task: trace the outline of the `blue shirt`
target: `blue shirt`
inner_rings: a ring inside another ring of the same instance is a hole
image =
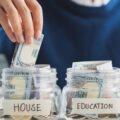
[[[108,5],[100,7],[87,7],[78,5],[74,3],[69,0],[41,0],[39,1],[43,8],[44,18],[44,28],[43,32],[45,36],[37,61],[37,63],[42,64],[49,64],[53,67],[57,68],[59,80],[58,81],[58,85],[62,88],[65,84],[65,78],[66,68],[71,67],[73,61],[77,61],[98,60],[111,60],[113,61],[113,65],[117,67],[120,67],[120,53],[119,55],[120,49],[120,0],[111,0],[111,1]],[[1,28],[0,35],[0,51],[1,53],[5,53],[10,64],[11,60],[13,54],[14,48],[14,44],[11,43],[8,39],[4,31]]]

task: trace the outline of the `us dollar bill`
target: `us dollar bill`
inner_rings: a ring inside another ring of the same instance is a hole
[[[33,42],[29,45],[22,43],[24,44],[20,44],[16,45],[16,46],[13,57],[12,61],[11,66],[31,66],[35,64],[37,59],[40,48],[44,37],[44,35],[42,34],[39,40],[33,39]]]
[[[31,73],[30,74],[28,70],[27,72],[25,68],[25,71],[23,68],[19,69],[21,68],[17,69],[17,68],[12,69],[14,68],[10,69],[8,68],[3,70],[3,76],[2,74],[3,78],[4,84],[3,88],[4,94],[5,99],[29,99],[30,95],[31,85],[32,80]]]
[[[75,98],[99,98],[100,96],[102,86],[102,82],[101,79],[98,78],[94,76],[84,75],[85,76],[79,75],[81,76],[75,76],[71,79],[75,79],[73,81],[72,86],[74,86],[73,90],[72,87],[68,93],[67,91],[67,107],[66,111],[67,117],[74,119],[72,120],[78,119],[80,119],[84,117],[91,119],[89,118],[95,118],[98,116],[95,114],[73,114],[72,111],[72,99]]]
[[[15,78],[15,76],[10,79],[12,80],[9,80],[9,81],[5,83],[5,89],[4,90],[5,94],[4,94],[6,99],[28,99],[30,95],[30,90],[29,89],[25,89],[27,88],[28,78],[26,77],[18,77],[16,76]]]
[[[75,70],[112,70],[113,68],[112,63],[113,62],[109,60],[107,61],[91,61],[79,62],[75,62],[72,64],[72,68]]]
[[[67,112],[69,113],[72,109],[72,98],[86,98],[87,96],[87,90],[85,89],[71,89],[71,91],[67,92]]]
[[[103,79],[101,77],[100,79],[98,75],[97,77],[97,72],[96,74],[94,73],[92,74],[81,74],[78,76],[74,75],[73,74],[72,79],[74,79],[74,82],[71,84],[75,84],[73,85],[78,88],[82,88],[87,89],[88,92],[87,95],[88,98],[98,98],[100,96],[103,83]]]

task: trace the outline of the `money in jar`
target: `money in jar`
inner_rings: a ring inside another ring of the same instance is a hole
[[[61,114],[62,114],[68,118],[71,118],[73,120],[80,119],[80,120],[84,118],[85,117],[91,117],[89,118],[93,117],[96,117],[96,115],[80,114],[72,114],[72,108],[73,98],[78,98],[82,99],[83,98],[96,98],[100,97],[101,87],[102,87],[102,83],[101,79],[97,78],[97,76],[92,73],[80,73],[80,71],[78,75],[78,71],[77,74],[73,73],[68,73],[68,75],[68,76],[72,76],[67,78],[66,77],[67,85],[63,90],[62,99],[62,104],[63,102],[61,109]],[[69,75],[69,74],[71,74],[73,75]]]
[[[3,68],[2,78],[3,84],[4,100],[20,100],[29,99],[30,97],[31,82],[32,82],[31,72],[27,69],[19,68],[20,69],[16,68],[5,68],[4,70]],[[27,117],[27,115],[23,116],[17,115],[13,115],[11,116],[13,120],[19,120],[21,119],[30,120],[32,116],[28,115]]]
[[[103,120],[107,119],[111,120],[113,119],[118,120],[119,118],[119,114],[117,113],[110,114],[109,112],[106,114],[95,114],[93,111],[92,114],[86,114],[86,112],[82,113],[76,112],[74,105],[77,105],[74,103],[78,103],[74,100],[78,100],[81,101],[82,99],[87,101],[88,103],[90,99],[102,100],[100,99],[104,98],[107,98],[108,100],[111,98],[119,98],[120,96],[119,91],[120,93],[120,69],[112,67],[111,62],[112,61],[105,61],[97,62],[93,61],[89,62],[78,62],[74,63],[72,68],[68,68],[66,73],[67,77],[66,76],[67,86],[63,89],[62,96],[62,101],[61,114],[62,118],[65,118],[65,120],[81,120],[88,119],[92,120],[94,119],[99,120]]]
[[[20,100],[50,100],[51,102],[50,106],[51,106],[50,114],[47,116],[38,115],[26,116],[28,115],[22,116],[16,115],[12,115],[12,118],[17,120],[24,119],[28,120],[32,118],[31,117],[38,119],[43,119],[48,120],[55,119],[59,113],[59,109],[60,105],[59,99],[61,94],[61,90],[60,89],[56,84],[57,78],[56,73],[57,75],[56,69],[52,68],[52,69],[47,67],[46,69],[48,70],[46,73],[46,71],[44,67],[43,67],[44,65],[38,65],[33,67],[32,67],[28,69],[27,67],[7,68],[3,70],[2,79],[4,81],[4,85],[3,89],[4,93],[4,97],[5,99]],[[42,66],[42,68],[40,67]],[[37,66],[37,70],[36,68]]]

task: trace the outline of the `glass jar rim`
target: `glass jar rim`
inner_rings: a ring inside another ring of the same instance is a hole
[[[58,75],[57,74],[57,73],[54,69],[54,72],[44,72],[46,71],[41,72],[37,71],[39,72],[35,71],[33,71],[26,69],[16,69],[19,71],[15,71],[15,69],[13,69],[5,68],[4,70],[3,68],[2,76],[3,78],[6,74],[6,76],[16,76],[14,75],[19,76],[29,76],[34,77],[32,76],[46,77],[50,77]]]

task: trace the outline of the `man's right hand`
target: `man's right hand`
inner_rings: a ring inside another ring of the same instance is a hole
[[[32,41],[32,40],[34,36],[37,40],[39,38],[42,32],[43,24],[43,18],[42,9],[37,0],[0,0],[0,23],[3,28],[11,41],[13,42],[24,43],[30,44]]]

